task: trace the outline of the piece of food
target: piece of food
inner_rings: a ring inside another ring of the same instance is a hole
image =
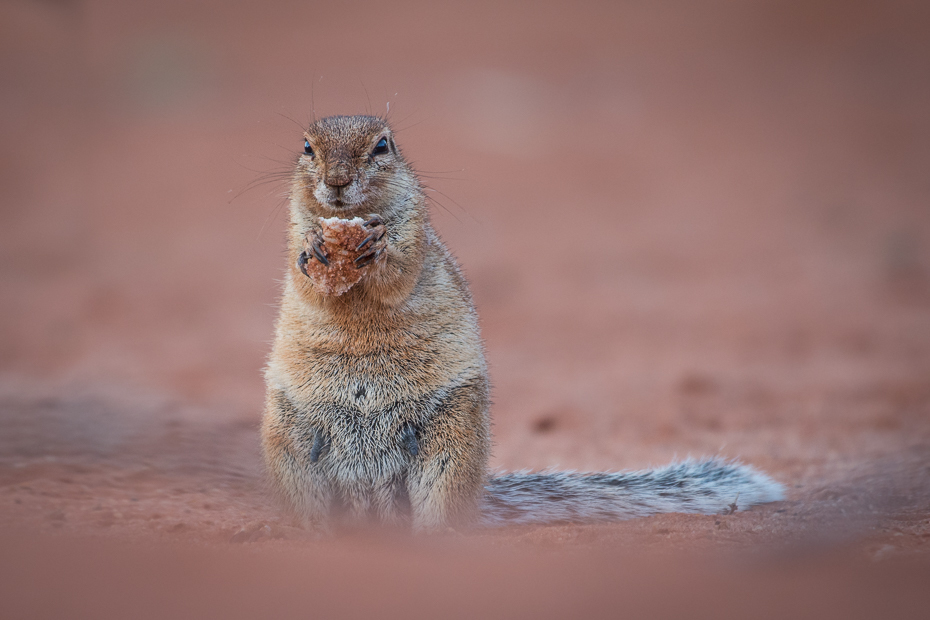
[[[359,255],[358,247],[371,233],[364,225],[365,220],[357,217],[350,220],[334,218],[319,218],[320,232],[310,232],[304,240],[304,251],[307,257],[305,268],[307,274],[319,292],[325,295],[338,296],[344,294],[364,276],[371,266],[370,264],[357,269],[354,261]],[[315,239],[321,239],[323,243],[318,245],[322,250],[329,264],[325,265],[315,257],[312,245]]]

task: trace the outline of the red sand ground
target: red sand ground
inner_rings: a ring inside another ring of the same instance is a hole
[[[919,617],[930,609],[930,499],[930,13],[924,3],[770,2],[500,4],[374,3],[370,4],[13,2],[0,4],[0,615],[7,617],[335,617],[750,617]],[[787,484],[789,501],[722,516],[669,515],[610,525],[516,529],[444,540],[384,539],[362,534],[320,542],[295,527],[264,492],[257,441],[262,376],[283,265],[284,181],[310,114],[384,112],[388,103],[401,146],[434,191],[436,224],[465,267],[482,316],[495,390],[495,468],[636,469],[688,455],[723,454],[757,465]]]

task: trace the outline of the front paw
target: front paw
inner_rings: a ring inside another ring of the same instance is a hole
[[[312,282],[311,286],[325,296],[338,296],[344,294],[362,279],[375,261],[380,257],[384,261],[387,242],[384,224],[379,216],[370,216],[367,221],[357,217],[350,220],[338,218],[320,218],[305,236],[301,253],[297,256],[296,267]]]
[[[298,269],[307,277],[312,277],[308,272],[308,263],[315,259],[324,266],[329,266],[328,254],[325,248],[325,241],[320,227],[316,227],[307,234],[304,241],[304,250],[298,255],[297,265]]]
[[[325,266],[329,266],[328,254],[325,249],[325,241],[323,235],[322,227],[316,226],[307,235],[305,239],[305,250],[302,255],[306,254],[308,259],[313,257]]]
[[[385,239],[386,229],[382,219],[377,215],[372,215],[363,225],[370,234],[354,249],[361,254],[353,261],[357,270],[371,263],[380,257],[387,247],[387,240]]]

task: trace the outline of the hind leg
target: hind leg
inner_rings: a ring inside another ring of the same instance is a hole
[[[454,389],[417,433],[417,453],[408,472],[407,486],[415,531],[433,531],[470,525],[477,521],[479,502],[484,490],[489,450],[488,389],[486,380],[482,377],[473,382]]]
[[[332,517],[339,525],[351,528],[359,526],[385,528],[409,527],[410,519],[409,502],[405,502],[406,496],[403,480],[390,479],[371,481],[342,481],[339,485]]]
[[[323,470],[319,461],[329,444],[322,430],[312,428],[301,418],[283,392],[271,392],[268,396],[261,429],[263,454],[266,466],[278,490],[305,525],[318,529],[327,530],[334,497],[333,485]]]

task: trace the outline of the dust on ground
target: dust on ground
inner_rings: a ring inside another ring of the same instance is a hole
[[[222,609],[227,616],[304,612],[421,617],[601,617],[620,609],[653,615],[892,616],[926,608],[930,535],[930,67],[927,9],[917,4],[798,2],[666,4],[382,4],[29,2],[16,0],[0,5],[0,219],[0,518],[4,599],[10,609],[103,616]],[[494,468],[626,469],[711,453],[743,459],[786,484],[788,500],[720,516],[667,515],[607,525],[518,528],[429,541],[356,535],[322,542],[296,526],[265,491],[257,439],[262,377],[283,267],[284,194],[303,125],[315,114],[389,112],[404,153],[415,163],[434,200],[434,222],[463,265],[481,314],[494,387]]]

